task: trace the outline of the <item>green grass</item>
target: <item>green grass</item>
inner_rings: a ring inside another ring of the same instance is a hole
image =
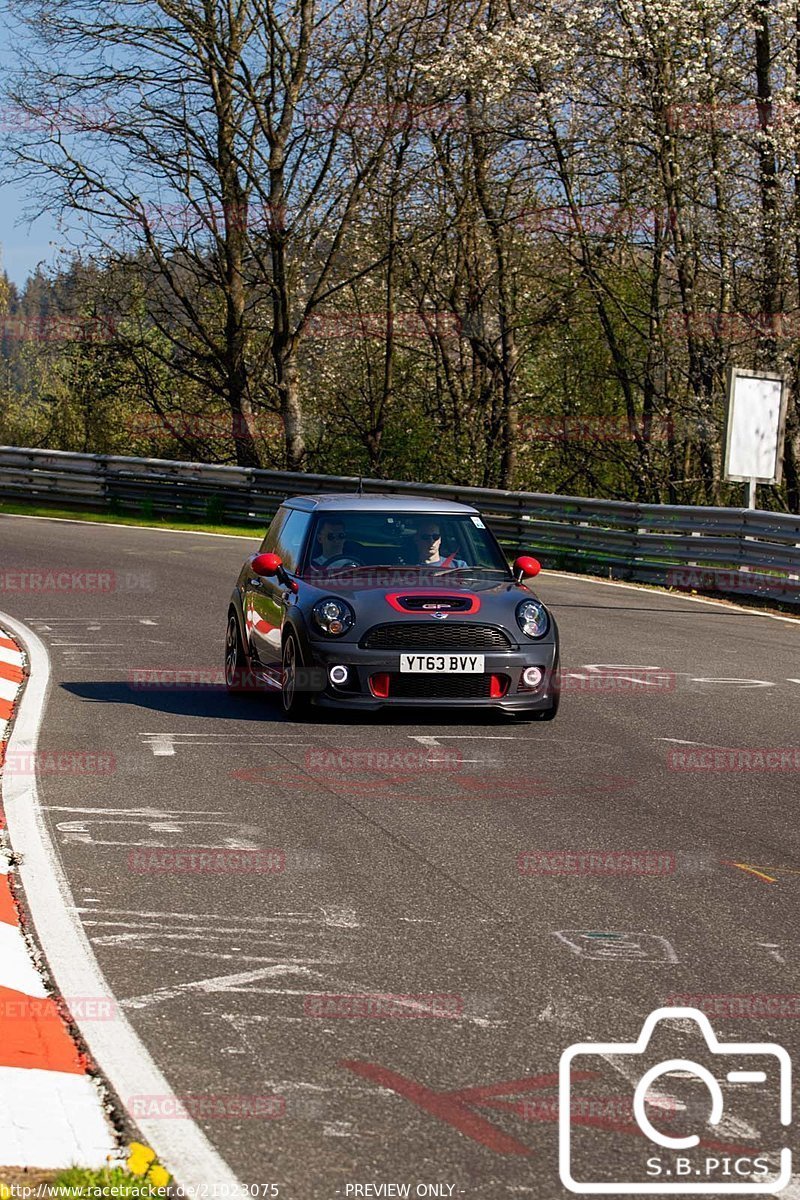
[[[261,539],[269,522],[266,517],[262,523],[251,525],[228,523],[213,519],[209,520],[169,519],[151,514],[137,515],[112,512],[100,512],[35,504],[13,499],[13,501],[0,501],[0,514],[49,517],[93,522],[103,524],[118,524],[136,527],[153,527],[187,531],[229,534]]]

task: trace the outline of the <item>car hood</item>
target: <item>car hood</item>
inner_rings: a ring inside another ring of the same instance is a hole
[[[314,603],[323,596],[334,596],[346,600],[353,606],[356,616],[356,624],[353,632],[357,634],[372,625],[389,622],[424,620],[439,620],[444,628],[447,622],[464,620],[506,625],[514,620],[515,607],[523,600],[536,597],[532,587],[507,579],[489,579],[478,576],[448,576],[438,583],[427,577],[415,578],[412,572],[397,572],[394,580],[391,572],[386,571],[372,579],[355,576],[340,579],[306,581],[304,603]]]

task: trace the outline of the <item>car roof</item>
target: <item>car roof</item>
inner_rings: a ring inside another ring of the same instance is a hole
[[[337,494],[302,495],[291,497],[284,501],[284,506],[315,512],[330,512],[343,511],[446,514],[468,514],[477,513],[476,509],[471,506],[443,499],[402,495],[364,494]]]

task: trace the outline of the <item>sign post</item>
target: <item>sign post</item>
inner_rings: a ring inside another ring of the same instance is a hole
[[[781,482],[788,392],[787,380],[783,375],[730,368],[728,374],[728,401],[725,443],[725,479],[749,484],[748,508],[756,509],[758,483],[775,484]]]

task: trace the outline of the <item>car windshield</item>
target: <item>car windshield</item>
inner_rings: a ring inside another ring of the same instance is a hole
[[[494,537],[477,514],[442,514],[419,512],[382,512],[330,511],[317,514],[311,530],[301,572],[304,577],[312,577],[321,571],[338,573],[371,568],[382,570],[461,571],[509,575],[510,568]]]

